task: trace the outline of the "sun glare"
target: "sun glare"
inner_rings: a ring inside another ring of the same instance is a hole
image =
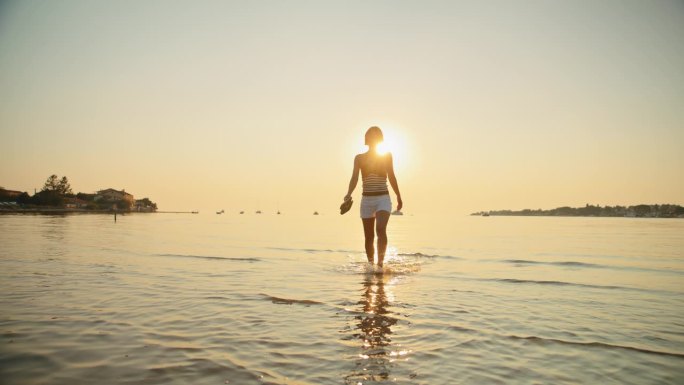
[[[394,159],[402,159],[406,156],[405,149],[405,144],[403,139],[402,132],[394,128],[389,128],[384,130],[384,141],[378,145],[378,151],[380,154],[384,154],[388,152],[392,154]]]
[[[378,153],[382,155],[390,151],[389,147],[386,142],[382,142],[377,146],[376,150]]]
[[[408,157],[411,155],[407,150],[408,140],[406,136],[406,131],[394,124],[384,124],[381,122],[369,122],[367,126],[372,125],[376,125],[382,129],[384,136],[384,141],[378,145],[377,149],[376,149],[379,154],[391,153],[394,160],[394,168],[400,172],[404,171],[405,166],[409,161]],[[363,152],[367,150],[368,146],[362,145],[359,148],[359,152]]]

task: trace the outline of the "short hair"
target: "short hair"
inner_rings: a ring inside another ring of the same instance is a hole
[[[379,143],[383,141],[384,139],[383,134],[380,128],[376,126],[372,126],[366,131],[365,138],[365,143],[366,145],[370,145],[372,143]]]

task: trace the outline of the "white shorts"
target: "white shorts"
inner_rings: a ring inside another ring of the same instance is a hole
[[[374,196],[362,196],[360,207],[360,214],[361,218],[374,218],[377,211],[386,211],[391,214],[392,202],[389,194],[384,195]]]

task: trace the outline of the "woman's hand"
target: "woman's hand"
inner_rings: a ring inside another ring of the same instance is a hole
[[[400,196],[398,196],[397,199],[398,203],[397,204],[397,211],[401,211],[401,210],[403,206],[403,202]]]

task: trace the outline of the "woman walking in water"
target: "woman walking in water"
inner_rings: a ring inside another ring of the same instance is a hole
[[[365,135],[365,143],[368,147],[368,152],[356,155],[354,162],[353,171],[349,185],[348,193],[344,198],[345,202],[351,199],[351,195],[357,185],[359,170],[362,174],[363,188],[362,198],[360,206],[360,213],[363,224],[365,239],[365,249],[368,261],[371,265],[374,261],[374,237],[377,232],[377,251],[378,255],[377,264],[382,268],[387,245],[387,237],[386,230],[390,215],[392,204],[387,185],[387,178],[397,198],[397,210],[401,210],[403,205],[396,177],[394,172],[392,154],[389,152],[382,154],[378,151],[378,146],[383,140],[383,134],[379,127],[373,126],[368,129]]]

